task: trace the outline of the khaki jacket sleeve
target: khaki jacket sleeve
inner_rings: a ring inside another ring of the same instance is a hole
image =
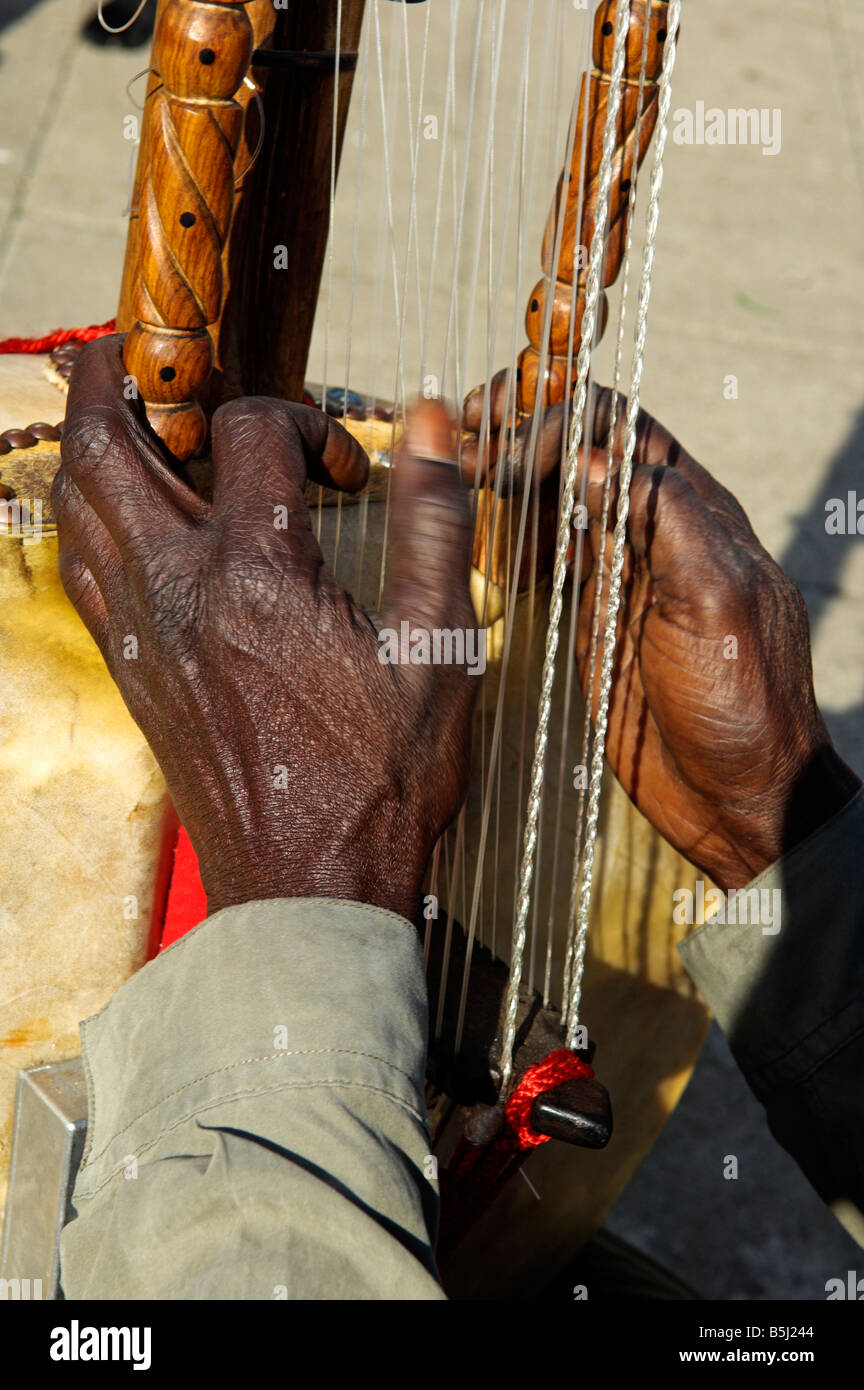
[[[710,921],[677,946],[685,967],[718,1018],[735,1057],[757,1098],[764,1104],[771,1130],[849,1231],[864,1244],[864,870],[864,788],[840,813],[741,892],[736,910],[737,922]],[[761,915],[753,926],[754,892],[760,892]]]
[[[81,1025],[89,1094],[89,1140],[73,1197],[76,1215],[61,1237],[61,1279],[67,1299],[442,1299],[433,1254],[437,1220],[437,1185],[427,1177],[429,1144],[423,1097],[427,1008],[422,953],[414,927],[396,914],[355,903],[317,899],[257,901],[215,914],[131,978],[100,1013]]]

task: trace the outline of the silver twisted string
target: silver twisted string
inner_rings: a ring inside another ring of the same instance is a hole
[[[150,0],[142,0],[130,18],[118,27],[111,26],[105,19],[103,11],[106,0],[99,0],[97,11],[98,22],[103,30],[110,34],[119,35],[131,28],[143,12]]]
[[[633,136],[634,155],[626,216],[626,239],[621,276],[620,306],[616,339],[608,432],[606,471],[601,512],[600,535],[605,536],[607,532],[614,458],[614,446],[618,409],[618,393],[624,349],[625,326],[630,280],[634,220],[639,170],[639,152],[644,108],[645,80],[651,33],[650,24],[645,26]],[[569,1000],[571,996],[575,950],[576,921],[582,862],[582,839],[584,832],[586,787],[583,781],[579,789],[576,817],[577,831],[573,850],[567,936],[561,997],[563,1027],[567,1028]],[[586,690],[594,689],[599,639],[601,602],[604,589],[602,567],[595,585]],[[580,767],[587,769],[590,759],[591,735],[591,701],[586,699],[582,736]],[[578,1000],[581,987],[581,968],[584,964],[584,952],[580,964],[579,986],[575,992]],[[575,644],[569,654],[569,661],[575,661]],[[574,602],[572,617],[577,618],[578,603]]]
[[[629,2],[618,4],[610,86],[599,173],[594,232],[590,248],[580,349],[577,359],[577,378],[571,418],[564,486],[562,491],[535,743],[523,839],[523,846],[505,1014],[501,1062],[501,1098],[506,1094],[512,1075],[520,987],[523,970],[534,865],[557,654],[569,546],[592,345],[594,339],[604,257],[613,158],[615,151],[630,10]]]
[[[605,749],[629,506],[629,491],[636,440],[636,430],[653,268],[665,147],[668,133],[668,114],[671,96],[671,80],[676,55],[680,0],[670,0],[666,42],[659,85],[657,135],[651,175],[642,268],[634,334],[634,349],[627,406],[623,457],[619,475],[619,494],[610,576],[594,742],[593,747],[580,889],[576,923],[575,953],[569,998],[566,1002],[567,1023],[566,1046],[574,1047],[578,1031],[582,976],[586,948]]]

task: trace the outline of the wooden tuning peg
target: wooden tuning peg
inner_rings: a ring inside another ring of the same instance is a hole
[[[572,1145],[596,1149],[605,1147],[611,1137],[613,1125],[610,1097],[605,1087],[595,1078],[582,1078],[565,1082],[536,1096],[531,1106],[530,1119],[532,1127],[539,1132]]]

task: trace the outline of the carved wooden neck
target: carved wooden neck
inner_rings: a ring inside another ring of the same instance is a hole
[[[127,336],[123,359],[144,401],[150,423],[173,454],[183,461],[200,448],[206,436],[206,422],[198,397],[206,386],[214,360],[208,327],[219,318],[223,295],[222,252],[230,228],[234,197],[234,159],[244,112],[233,98],[249,68],[254,34],[242,0],[186,0],[160,8],[153,46],[153,65],[161,79],[147,99],[143,140],[150,159],[139,190],[138,225],[138,272],[129,307],[134,320]]]

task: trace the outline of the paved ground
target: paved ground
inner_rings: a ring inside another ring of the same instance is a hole
[[[758,107],[782,112],[782,149],[772,158],[753,147],[669,145],[643,401],[741,498],[763,540],[803,588],[813,623],[817,692],[841,752],[864,774],[864,540],[825,533],[825,502],[857,488],[863,496],[864,422],[864,7],[851,0],[687,0],[672,109]],[[0,0],[0,85],[3,111],[0,168],[0,337],[100,321],[113,314],[121,267],[132,144],[124,137],[124,118],[135,111],[123,89],[147,54],[88,49],[76,37],[86,5],[75,0]],[[686,1096],[643,1170],[613,1214],[614,1229],[668,1262],[711,1298],[824,1298],[825,1279],[859,1266],[860,1254],[766,1132],[761,1111],[737,1073],[719,1035],[712,1035]],[[447,61],[445,32],[436,19],[430,30],[429,107],[440,92]],[[369,364],[379,353],[374,315],[358,328],[353,360]],[[421,221],[431,221],[435,182],[419,170]],[[518,47],[523,7],[511,0],[507,39]],[[738,1155],[740,1179],[724,1182],[721,1162],[730,1152]],[[724,399],[724,381],[737,377],[738,399]],[[345,290],[347,269],[335,268],[336,297]],[[548,194],[543,191],[535,219],[542,226]]]

